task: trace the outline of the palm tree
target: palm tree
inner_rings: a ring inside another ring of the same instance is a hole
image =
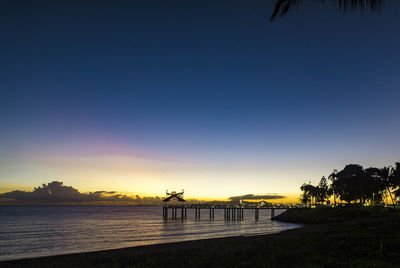
[[[397,162],[395,163],[396,167],[394,168],[392,167],[391,171],[391,175],[389,179],[390,183],[391,186],[396,196],[399,196],[400,194],[400,162]]]
[[[389,194],[393,205],[395,206],[395,205],[392,192],[391,190],[395,185],[394,186],[393,175],[393,168],[391,167],[384,167],[380,169],[379,175],[381,178],[384,184],[386,189]]]
[[[330,0],[333,2],[334,6],[339,8],[340,10],[345,11],[349,10],[353,11],[357,10],[365,11],[367,10],[373,12],[379,11],[382,7],[385,1],[383,0]],[[301,0],[277,0],[275,6],[274,10],[269,20],[272,21],[278,16],[283,16],[287,14],[291,10],[296,8],[304,2]],[[325,0],[315,0],[316,2],[325,3]]]

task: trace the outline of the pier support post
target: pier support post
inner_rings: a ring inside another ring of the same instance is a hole
[[[271,217],[272,219],[275,215],[275,209],[273,208],[271,208]]]
[[[258,220],[259,218],[259,212],[258,208],[255,208],[255,220]]]
[[[186,220],[187,216],[187,208],[185,207],[184,211],[185,209],[185,215],[184,216]]]

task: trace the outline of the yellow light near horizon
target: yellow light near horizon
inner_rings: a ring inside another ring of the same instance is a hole
[[[288,197],[277,200],[267,200],[268,202],[281,203],[297,201],[298,194],[289,194],[282,191],[288,185],[284,178],[279,179],[279,174],[267,174],[264,170],[248,169],[237,169],[233,167],[209,167],[201,165],[157,161],[125,156],[103,156],[37,157],[31,166],[26,166],[24,171],[18,175],[29,180],[29,184],[33,188],[27,190],[32,190],[36,186],[56,180],[63,181],[65,185],[71,186],[82,192],[107,191],[115,191],[126,195],[153,196],[165,197],[165,190],[178,191],[185,188],[185,198],[211,201],[215,200],[228,201],[230,196],[237,196],[247,194],[261,194],[273,191]],[[5,185],[0,185],[4,188],[10,188]],[[273,180],[268,180],[268,177],[273,177]]]

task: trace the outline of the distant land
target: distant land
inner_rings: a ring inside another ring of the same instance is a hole
[[[71,186],[66,186],[60,181],[54,181],[34,188],[33,192],[16,190],[0,194],[0,205],[21,205],[25,206],[48,205],[73,205],[77,206],[84,205],[118,205],[122,206],[133,205],[162,205],[164,197],[154,196],[155,197],[122,194],[115,191],[99,191],[84,193],[79,192],[79,191]],[[225,200],[214,200],[214,201],[195,199],[186,199],[187,204],[200,203],[227,204],[239,204],[241,199],[243,203],[258,202],[261,200],[271,200],[284,199],[285,196],[276,194],[260,195],[247,194],[245,195],[229,197]]]

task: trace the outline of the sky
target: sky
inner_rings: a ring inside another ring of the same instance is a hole
[[[5,0],[0,5],[0,193],[15,189],[30,190],[37,186],[57,179],[83,192],[103,190],[162,197],[166,190],[185,190],[185,196],[193,198],[220,199],[246,194],[280,194],[291,200],[298,198],[301,184],[307,182],[317,183],[322,176],[351,163],[378,167],[391,165],[400,160],[400,138],[399,110],[400,88],[400,36],[399,3],[391,0],[378,14],[344,13],[330,6],[310,2],[282,18],[269,22],[275,1],[208,1],[204,0],[176,1],[143,0],[133,1],[17,1]]]

